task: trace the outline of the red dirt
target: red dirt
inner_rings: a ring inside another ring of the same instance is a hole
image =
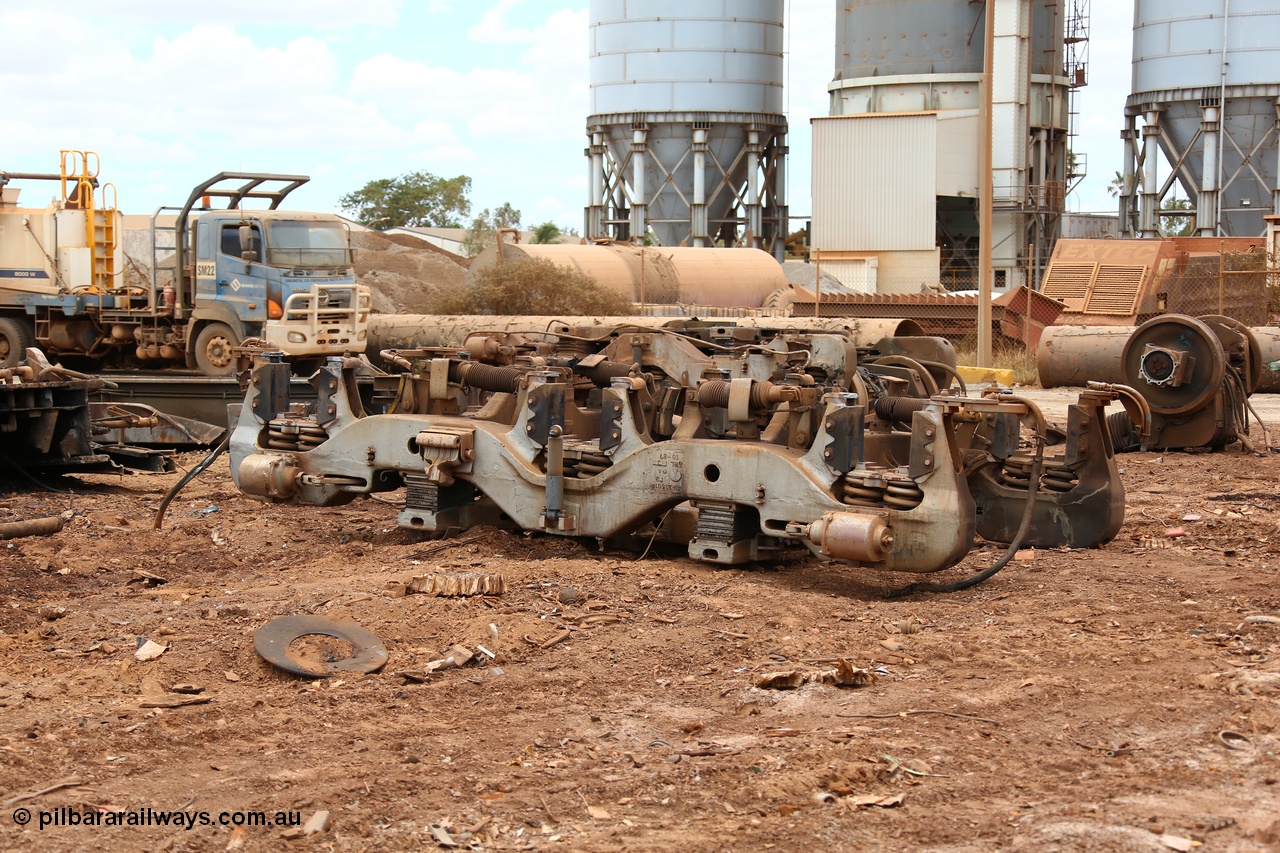
[[[0,801],[0,846],[57,850],[404,849],[436,846],[435,824],[459,844],[482,850],[1173,850],[1271,850],[1280,845],[1280,625],[1245,618],[1280,614],[1277,461],[1232,453],[1124,456],[1130,510],[1121,537],[1098,551],[1040,551],[961,594],[885,599],[884,593],[911,580],[796,556],[783,563],[722,570],[675,555],[603,553],[576,541],[482,529],[436,543],[395,528],[395,507],[371,499],[331,510],[261,504],[238,495],[222,458],[171,505],[163,531],[151,530],[151,515],[177,475],[77,476],[56,481],[73,496],[12,483],[0,505],[0,522],[75,511],[62,533],[7,542],[0,551]],[[382,672],[313,681],[281,673],[254,654],[253,633],[272,617],[303,612],[353,620],[379,635],[391,656]],[[243,810],[331,812],[330,829],[290,843],[279,828],[37,826],[39,810],[85,810]],[[502,572],[507,592],[479,600],[387,595],[385,583],[436,570]],[[756,688],[767,673],[828,668],[841,656],[877,674],[867,687]],[[396,674],[420,671],[454,643],[490,649],[499,659],[436,673],[419,685]],[[143,700],[185,698],[166,690],[179,683],[203,687],[207,704],[148,710]],[[987,545],[945,576],[956,579],[990,562],[1000,549]],[[142,638],[170,647],[158,660],[140,664],[132,654]],[[154,588],[132,581],[137,568],[168,580]],[[73,776],[78,784],[15,801]],[[23,828],[11,816],[21,807],[37,817]]]

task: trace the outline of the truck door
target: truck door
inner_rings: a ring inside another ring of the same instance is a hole
[[[200,294],[231,307],[238,318],[246,322],[264,322],[267,315],[267,269],[264,263],[264,248],[261,224],[257,222],[250,223],[247,229],[248,241],[242,241],[240,224],[223,222],[220,226],[216,267],[212,292]],[[206,281],[199,281],[200,285],[207,286]]]

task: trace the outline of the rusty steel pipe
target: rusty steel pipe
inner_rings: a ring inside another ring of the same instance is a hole
[[[1043,331],[1037,353],[1037,369],[1041,386],[1047,388],[1062,386],[1085,386],[1087,382],[1125,383],[1125,376],[1122,358],[1125,345],[1137,327],[1128,326],[1058,326],[1047,328]]]
[[[0,540],[5,540],[40,535],[50,535],[60,531],[64,524],[64,519],[61,515],[16,522],[0,523]]]

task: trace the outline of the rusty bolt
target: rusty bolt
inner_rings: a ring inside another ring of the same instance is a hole
[[[829,420],[825,422],[825,428],[829,430],[834,428],[834,421]]]
[[[611,437],[616,440],[616,439],[620,439],[621,435],[621,431],[616,429],[611,432]]]
[[[926,467],[932,467],[934,463],[934,458],[931,456],[926,456],[923,463]]]
[[[824,458],[829,459],[833,457],[833,452],[829,449],[824,451]]]
[[[808,438],[807,433],[803,432],[798,432],[796,436],[796,444],[803,444],[807,442]]]
[[[932,428],[925,428],[924,435],[929,438],[933,438],[935,434],[935,430]]]

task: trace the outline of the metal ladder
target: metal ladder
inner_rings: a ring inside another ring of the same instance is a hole
[[[110,183],[99,184],[97,178],[100,171],[100,158],[96,152],[62,149],[60,153],[60,169],[63,204],[85,211],[86,244],[91,250],[91,287],[95,292],[104,293],[117,288],[117,277],[123,272],[117,268],[117,252],[119,236],[117,232],[116,187]],[[100,187],[102,191],[102,207],[97,206],[94,187]]]

